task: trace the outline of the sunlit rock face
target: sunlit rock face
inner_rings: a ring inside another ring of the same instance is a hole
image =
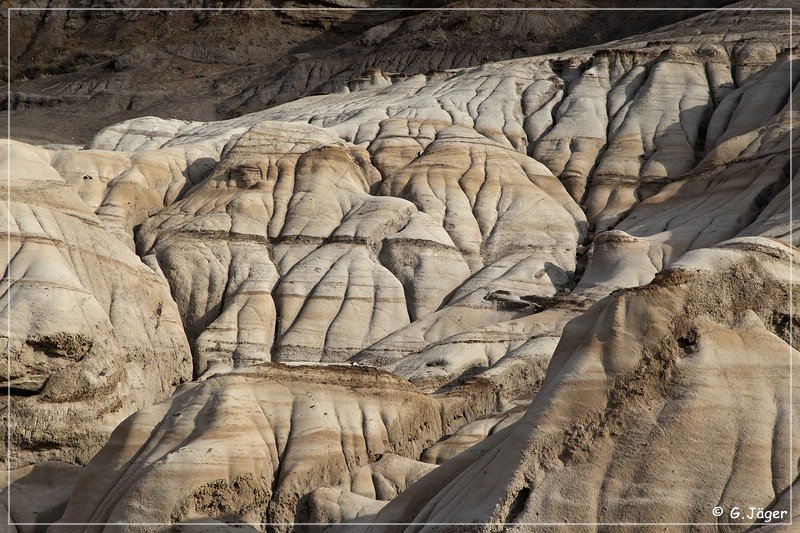
[[[302,530],[304,523],[371,523],[375,531],[391,529],[386,523],[479,523],[487,531],[508,523],[706,523],[711,508],[746,503],[785,510],[787,489],[796,479],[797,427],[790,427],[789,363],[797,358],[796,284],[789,267],[797,258],[792,122],[799,103],[789,94],[800,76],[774,13],[706,13],[677,25],[611,45],[407,77],[376,71],[339,93],[313,96],[221,122],[194,122],[145,117],[105,127],[84,150],[50,150],[12,142],[1,167],[10,169],[9,247],[3,297],[10,367],[13,484],[29,498],[11,516],[17,523],[40,511],[67,525],[84,522],[247,524],[256,530]],[[53,492],[58,505],[38,506],[39,477],[52,470],[69,473]]]
[[[165,280],[145,265],[122,241],[105,228],[101,220],[51,164],[49,152],[19,143],[4,146],[2,170],[7,170],[11,158],[11,174],[3,177],[12,202],[2,206],[9,247],[2,249],[6,266],[3,288],[3,341],[9,357],[10,414],[4,406],[4,415],[12,427],[12,465],[24,466],[45,459],[86,462],[106,440],[112,429],[133,411],[168,397],[176,386],[192,378],[192,359],[177,308]]]
[[[414,389],[410,384],[387,373],[365,368],[264,365],[215,377],[187,387],[169,401],[138,412],[117,429],[110,440],[79,479],[64,516],[64,522],[108,521],[162,522],[191,520],[206,517],[251,522],[292,522],[301,496],[321,487],[336,487],[353,495],[354,501],[390,498],[433,467],[404,457],[417,456],[443,433],[439,402]],[[144,508],[140,504],[142,495],[158,496],[160,505]],[[308,504],[314,510],[323,494],[315,493]]]
[[[251,128],[232,144],[210,176],[181,199],[147,221],[140,230],[138,244],[144,259],[157,266],[170,282],[196,355],[195,368],[197,375],[265,361],[276,360],[341,361],[392,331],[398,320],[409,322],[402,285],[376,258],[382,239],[404,227],[416,211],[412,204],[396,199],[371,196],[370,188],[381,179],[364,150],[341,141],[318,127],[263,122]]]
[[[373,164],[367,151],[314,126],[259,121],[228,146],[212,174],[175,203],[147,220],[138,231],[138,247],[146,263],[155,264],[170,282],[196,355],[196,374],[264,361],[343,361],[367,348],[382,360],[395,359],[415,343],[414,336],[439,328],[438,337],[460,332],[467,324],[480,325],[509,312],[494,313],[484,297],[493,290],[526,288],[531,293],[548,296],[570,283],[575,267],[575,248],[585,227],[582,213],[547,169],[533,159],[476,134],[473,130],[455,126],[442,130],[424,153],[386,179]],[[527,212],[532,205],[538,206],[532,217]]]
[[[783,414],[798,405],[791,395],[788,359],[798,363],[797,334],[789,332],[789,261],[798,259],[795,248],[760,236],[728,240],[715,247],[689,252],[645,286],[621,291],[601,300],[566,327],[537,396],[523,417],[447,463],[386,506],[375,518],[375,522],[513,522],[699,523],[715,504],[730,509],[739,501],[747,501],[765,509],[794,482],[790,434],[798,429]],[[743,516],[737,522],[747,525],[755,520]]]

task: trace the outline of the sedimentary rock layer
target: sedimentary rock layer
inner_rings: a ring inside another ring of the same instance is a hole
[[[792,204],[797,194],[791,161],[798,75],[784,26],[775,13],[726,11],[703,14],[680,25],[598,47],[410,76],[375,71],[338,93],[313,96],[233,119],[210,123],[145,117],[106,127],[83,150],[43,148],[12,142],[2,166],[9,169],[8,254],[3,298],[11,371],[12,484],[24,497],[10,515],[19,523],[38,513],[69,523],[117,521],[184,524],[242,522],[254,529],[289,529],[304,522],[372,522],[374,531],[400,521],[413,530],[476,522],[486,531],[533,522],[678,523],[714,521],[710,509],[745,503],[786,510],[786,490],[796,482],[797,427],[793,427],[789,369],[797,363],[796,285],[789,270],[797,257]],[[48,471],[66,472],[47,506],[36,503]]]

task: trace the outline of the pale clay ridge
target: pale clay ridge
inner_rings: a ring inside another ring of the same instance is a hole
[[[191,356],[177,309],[165,280],[143,265],[137,256],[103,227],[100,220],[50,164],[48,152],[14,142],[3,155],[2,171],[7,169],[7,157],[12,156],[12,174],[2,181],[11,185],[11,212],[3,204],[3,227],[10,227],[10,257],[6,257],[6,290],[3,294],[3,321],[11,314],[11,338],[3,334],[4,344],[9,344],[14,438],[12,442],[16,460],[23,465],[47,458],[78,462],[87,461],[119,422],[137,409],[168,397],[177,385],[191,378]],[[93,401],[99,394],[104,402]]]
[[[377,168],[388,178],[380,192],[392,194],[390,183],[419,167],[439,153],[440,142],[452,137],[446,123],[463,123],[484,136],[523,151],[526,126],[538,140],[527,150],[540,155],[573,194],[584,201],[588,216],[597,224],[610,226],[637,201],[636,193],[643,198],[658,190],[667,176],[681,174],[696,163],[697,134],[703,115],[710,115],[711,122],[705,144],[712,149],[722,123],[735,126],[728,135],[719,138],[727,148],[732,134],[757,125],[752,109],[763,109],[758,100],[736,112],[748,89],[732,90],[733,78],[717,71],[729,59],[725,47],[704,44],[662,52],[662,49],[598,55],[585,72],[570,64],[563,73],[570,82],[569,94],[560,102],[552,94],[552,71],[544,81],[536,77],[546,63],[533,63],[534,81],[519,94],[518,86],[507,82],[510,77],[519,79],[521,60],[483,67],[458,74],[446,73],[442,83],[419,76],[393,86],[364,91],[360,94],[314,98],[314,114],[294,103],[215,126],[192,125],[184,135],[174,129],[175,140],[166,144],[202,139],[219,149],[223,142],[257,118],[274,117],[283,120],[306,120],[328,127],[347,139],[367,147]],[[423,320],[398,336],[399,344],[390,338],[364,353],[373,355],[362,361],[385,363],[410,350],[420,351],[432,342],[499,320],[487,314],[479,324],[460,314],[455,322],[447,318],[447,328],[433,338]],[[596,149],[585,164],[586,122],[570,117],[583,115],[586,105],[598,105],[611,120],[592,137]],[[464,233],[470,227],[459,223],[450,234],[473,269],[479,255],[475,250],[480,240]],[[679,115],[658,115],[653,131],[660,131],[657,144],[645,137],[633,144],[625,129],[649,131],[640,124],[652,124],[653,102],[665,110],[679,109]],[[759,79],[749,83],[763,93],[762,100],[779,101],[785,86]],[[625,169],[640,141],[647,160],[635,173]],[[581,187],[574,189],[575,179],[583,180],[595,164],[594,191],[584,195]],[[410,199],[434,215],[440,210],[417,192]],[[402,98],[414,121],[404,112],[398,117],[390,104],[392,98]],[[657,269],[619,286],[645,282]],[[783,79],[784,68],[777,68],[774,74],[765,73],[768,79]],[[672,86],[661,78],[680,76],[683,82]],[[735,102],[711,113],[716,101]],[[291,344],[290,351],[300,357],[305,348]],[[114,135],[114,127],[94,141],[102,145],[104,136]],[[580,220],[573,203],[561,201]],[[561,132],[569,132],[568,141],[556,141]],[[485,220],[475,203],[478,226]],[[135,143],[140,134],[134,133],[123,138]],[[610,208],[615,213],[606,225],[604,217]],[[410,319],[421,318],[410,304]],[[502,125],[491,122],[501,115],[507,121]],[[602,146],[604,151],[599,162],[593,161]],[[556,125],[550,125],[557,104]],[[678,107],[698,100],[684,111]],[[464,100],[472,88],[476,96]],[[567,261],[565,272],[575,270]],[[530,77],[531,70],[524,70],[524,77]],[[739,60],[749,55],[737,53]]]
[[[169,401],[139,412],[114,432],[106,451],[101,451],[75,489],[79,497],[70,502],[62,520],[68,522],[129,520],[139,522],[185,521],[204,517],[221,518],[239,517],[243,521],[293,522],[298,499],[318,487],[345,487],[347,491],[372,499],[392,497],[431,468],[408,459],[392,458],[388,454],[417,456],[440,436],[449,422],[441,419],[439,403],[387,373],[357,368],[257,366],[190,386]],[[157,495],[161,503],[147,510],[138,505],[139,495]],[[187,468],[196,473],[192,479],[186,479]]]
[[[3,313],[11,311],[13,485],[27,495],[11,517],[21,523],[35,514],[75,521],[246,522],[261,530],[264,522],[377,522],[704,521],[696,502],[717,501],[727,506],[746,500],[780,509],[795,473],[779,459],[788,456],[786,357],[796,357],[797,339],[788,338],[788,259],[796,252],[789,242],[789,130],[789,71],[779,31],[675,38],[675,28],[712,28],[728,15],[712,13],[659,32],[660,40],[614,42],[617,48],[511,61],[399,80],[384,75],[357,91],[313,97],[224,122],[203,124],[143,117],[107,128],[84,150],[49,150],[11,143],[11,243]],[[40,476],[64,471],[43,506]],[[49,459],[84,464],[99,450],[87,467],[78,470]],[[347,361],[383,369],[349,368]]]
[[[370,346],[382,362],[396,357],[409,347],[408,335],[425,335],[438,326],[440,338],[493,320],[491,315],[469,317],[472,309],[491,307],[483,298],[492,289],[518,290],[522,285],[535,294],[550,296],[570,281],[583,216],[547,169],[522,155],[456,127],[443,131],[427,152],[387,182],[369,162],[369,154],[314,127],[261,122],[252,128],[227,150],[220,165],[207,180],[142,225],[138,233],[139,249],[148,264],[157,264],[171,284],[196,356],[196,374],[269,359],[270,350],[275,360],[342,361]],[[415,325],[395,341],[390,335],[414,318]],[[540,218],[521,216],[532,205],[542,209]],[[447,298],[453,309],[435,313]],[[207,286],[207,295],[193,288]]]
[[[742,238],[724,242],[719,247],[691,252],[646,287],[623,291],[601,301],[568,325],[533,404],[521,419],[445,465],[389,504],[375,517],[377,522],[676,522],[703,522],[708,509],[695,502],[712,502],[727,508],[742,500],[767,509],[795,479],[789,450],[789,380],[786,359],[792,357],[796,367],[800,353],[789,347],[788,327],[788,256],[797,252],[784,244],[762,238]],[[490,524],[481,530],[500,530]]]

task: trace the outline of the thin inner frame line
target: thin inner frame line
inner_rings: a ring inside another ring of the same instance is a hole
[[[727,12],[744,11],[789,12],[789,46],[787,51],[789,64],[789,243],[793,247],[793,101],[793,7],[724,7],[714,8],[692,7],[635,8],[619,7],[459,7],[455,8],[441,7],[425,8],[403,7],[233,7],[146,7],[7,7],[7,99],[11,103],[11,12],[61,11],[160,12],[184,11],[235,12],[306,11],[405,11],[413,12],[486,11],[540,11],[545,12],[574,11],[620,11],[625,12],[648,11]],[[538,525],[551,526],[699,526],[742,525],[742,523],[700,522],[685,523],[663,522],[463,522],[393,522],[341,523],[297,522],[292,525],[316,525],[333,526],[442,525],[473,526],[491,525],[524,526]],[[7,483],[7,525],[63,525],[67,526],[84,525],[173,526],[179,524],[173,523],[150,522],[32,523],[11,521],[11,387],[10,383],[11,365],[10,342],[7,348]],[[11,318],[12,300],[10,291],[11,279],[10,271],[11,245],[10,239],[11,181],[11,106],[7,105],[7,204],[9,215],[7,219],[7,250],[9,261],[6,272],[8,300],[7,332],[11,339]],[[795,471],[792,451],[793,389],[793,347],[789,343],[789,445],[790,473]],[[791,340],[793,333],[793,255],[789,253],[789,334]],[[792,526],[793,522],[793,482],[789,482],[789,522],[781,522],[776,525]],[[190,522],[182,525],[217,525],[251,526],[253,523],[229,522]],[[283,523],[260,522],[259,525],[287,526],[291,524]]]

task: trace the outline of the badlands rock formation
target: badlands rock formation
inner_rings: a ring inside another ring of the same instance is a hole
[[[12,141],[3,155],[11,201],[7,221],[9,246],[3,298],[10,358],[9,391],[11,521],[57,522],[59,530],[87,523],[147,523],[154,532],[171,526],[216,530],[231,522],[258,530],[301,530],[309,523],[355,523],[373,530],[445,529],[472,522],[485,531],[542,523],[706,523],[728,531],[746,530],[757,518],[713,516],[713,507],[758,506],[790,518],[789,487],[796,483],[799,430],[792,387],[798,354],[798,291],[791,268],[798,259],[792,157],[797,75],[784,12],[725,11],[702,14],[681,24],[604,46],[411,76],[375,72],[346,91],[309,97],[219,123],[145,117],[115,124],[100,131],[84,149],[49,149]],[[56,484],[43,486],[47,472],[64,472]]]
[[[796,463],[790,418],[791,400],[789,362],[799,363],[796,330],[789,336],[789,308],[798,298],[789,299],[789,259],[797,260],[796,251],[784,243],[753,237],[728,240],[715,247],[690,252],[644,287],[619,292],[598,302],[566,327],[535,400],[522,418],[446,464],[388,505],[375,519],[380,522],[578,522],[687,523],[708,522],[709,508],[718,505],[728,509],[743,500],[766,509],[794,482]]]
[[[343,487],[362,498],[393,497],[398,488],[384,479],[394,477],[401,490],[427,469],[408,459],[391,460],[392,455],[417,456],[443,433],[438,403],[392,375],[368,368],[291,366],[271,365],[255,366],[187,387],[169,401],[138,412],[115,431],[106,446],[89,466],[75,490],[84,497],[70,502],[64,515],[64,522],[167,522],[206,518],[277,522],[293,522],[299,498],[319,487]],[[141,507],[141,497],[158,499],[159,505]],[[318,501],[325,493],[318,493],[309,499]]]
[[[256,111],[310,95],[357,89],[372,83],[391,83],[379,70],[412,75],[595,45],[687,19],[697,13],[690,10],[613,12],[593,8],[609,6],[606,0],[539,1],[495,0],[491,7],[574,7],[573,11],[510,10],[487,13],[460,9],[428,10],[421,8],[486,6],[481,2],[441,0],[333,0],[290,2],[279,0],[248,0],[235,2],[214,0],[149,1],[145,0],[68,0],[54,3],[35,0],[15,0],[8,5],[25,9],[0,13],[0,26],[9,28],[8,42],[0,39],[0,58],[9,58],[13,95],[0,95],[0,105],[9,106],[15,139],[84,144],[100,128],[126,119],[148,115],[169,116],[190,120],[217,120]],[[670,7],[715,7],[730,4],[732,0],[671,0]],[[625,7],[652,7],[650,0],[626,0]],[[196,9],[147,11],[153,8],[176,7]],[[63,6],[73,9],[42,9]],[[416,12],[395,8],[417,8]]]
[[[5,420],[10,424],[16,464],[23,465],[46,458],[85,463],[102,444],[114,427],[135,410],[167,397],[177,385],[192,378],[190,353],[177,308],[165,280],[146,266],[104,223],[81,193],[88,197],[90,193],[75,186],[52,166],[55,155],[34,147],[12,142],[3,153],[6,191],[12,201],[3,207],[8,239],[3,300],[3,318],[10,327],[2,336],[10,359],[6,383],[11,395],[12,412],[3,409]]]

